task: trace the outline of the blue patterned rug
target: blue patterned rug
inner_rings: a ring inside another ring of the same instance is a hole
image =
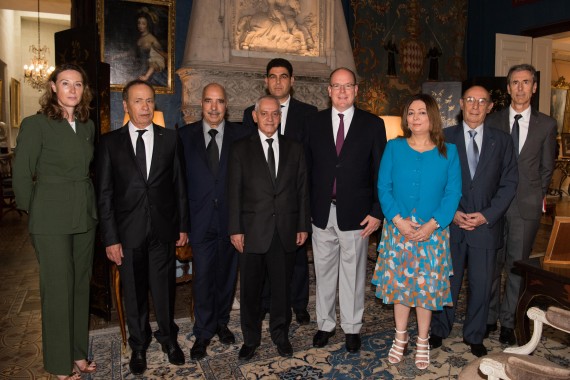
[[[403,361],[397,365],[390,364],[387,359],[394,333],[392,308],[383,304],[374,297],[374,290],[372,286],[367,290],[361,350],[358,354],[348,354],[344,347],[344,335],[339,327],[325,349],[312,348],[312,338],[317,330],[314,294],[314,273],[311,279],[311,299],[309,303],[309,310],[313,322],[306,326],[299,326],[294,320],[290,330],[290,339],[294,349],[294,357],[281,359],[270,340],[268,330],[268,316],[263,323],[262,343],[251,362],[238,362],[238,351],[243,341],[239,325],[239,311],[232,311],[230,329],[235,333],[237,344],[224,346],[215,337],[208,348],[208,356],[199,362],[189,361],[189,352],[194,340],[192,333],[192,323],[189,318],[176,321],[180,327],[179,342],[186,356],[186,364],[179,367],[170,365],[158,342],[153,341],[147,353],[148,369],[143,376],[135,376],[130,373],[128,365],[131,351],[123,352],[119,328],[91,331],[91,351],[98,365],[98,371],[91,379],[117,380],[122,379],[198,379],[218,380],[235,379],[281,379],[285,380],[318,379],[456,379],[463,367],[476,358],[462,341],[461,332],[465,308],[464,292],[458,303],[458,319],[450,337],[445,340],[442,347],[431,351],[431,364],[427,370],[418,370],[414,364],[414,345],[410,345],[408,353]],[[545,357],[563,366],[570,367],[569,335],[557,333],[547,327],[535,355]],[[497,332],[483,342],[491,354],[502,351],[505,347],[499,343]],[[417,334],[413,311],[408,328],[413,342]],[[367,279],[371,278],[374,263],[369,261]]]

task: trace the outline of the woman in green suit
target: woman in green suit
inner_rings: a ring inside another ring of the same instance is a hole
[[[94,373],[97,365],[87,359],[88,349],[89,285],[91,275],[95,232],[97,222],[95,197],[92,183],[89,177],[89,167],[93,157],[95,125],[89,118],[89,104],[92,97],[85,72],[77,65],[65,64],[56,68],[47,82],[45,91],[40,100],[41,109],[37,114],[24,119],[18,136],[13,171],[13,184],[18,208],[29,212],[29,231],[39,264],[42,311],[42,333],[44,366],[47,371],[57,375],[58,379],[80,380],[80,373]]]

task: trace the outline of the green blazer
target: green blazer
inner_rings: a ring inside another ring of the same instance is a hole
[[[67,120],[53,120],[42,114],[37,114],[24,119],[18,136],[13,169],[13,186],[18,208],[29,212],[29,233],[34,234],[65,234],[82,233],[96,226],[97,220],[95,193],[89,174],[89,167],[93,158],[94,146],[94,124],[90,119],[86,123],[76,122],[76,132],[74,132]]]

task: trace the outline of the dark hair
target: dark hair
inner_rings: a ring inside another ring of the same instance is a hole
[[[329,77],[329,83],[335,73],[342,70],[347,71],[353,76],[353,81],[356,85],[357,84],[357,80],[356,75],[351,69],[344,67],[339,67],[332,71]]]
[[[143,10],[140,10],[137,14],[136,21],[138,24],[138,19],[140,18],[144,18],[147,22],[147,28],[149,33],[154,35],[154,23],[151,17],[148,13]],[[138,27],[137,25],[137,29],[138,31]]]
[[[428,117],[430,124],[430,138],[437,148],[439,152],[443,157],[447,158],[447,150],[445,144],[445,138],[443,132],[442,121],[438,105],[435,99],[431,96],[427,94],[418,94],[411,97],[405,105],[402,118],[402,129],[404,133],[403,138],[409,138],[412,134],[407,122],[407,114],[410,106],[414,101],[418,100],[425,103]]]
[[[277,67],[281,67],[285,68],[288,72],[290,77],[294,76],[293,75],[293,68],[291,64],[288,60],[281,58],[275,58],[271,60],[270,60],[266,68],[266,76],[269,76],[269,73],[272,68]]]
[[[519,64],[511,67],[508,72],[507,77],[507,84],[510,84],[511,80],[511,77],[513,73],[523,71],[528,71],[532,74],[533,80],[533,84],[537,82],[537,72],[533,65],[527,64]]]
[[[149,87],[152,90],[153,98],[155,97],[155,91],[151,84],[148,82],[143,80],[137,79],[136,79],[127,83],[122,92],[122,97],[123,101],[127,101],[128,99],[128,92],[131,87],[137,85],[145,85]]]
[[[57,94],[52,90],[52,83],[55,84],[60,73],[68,70],[72,70],[80,73],[83,83],[83,93],[79,104],[75,107],[73,116],[81,122],[86,122],[89,118],[90,103],[93,97],[91,90],[89,86],[87,76],[84,70],[78,65],[69,63],[65,63],[56,67],[54,71],[50,75],[45,85],[45,90],[39,101],[41,107],[39,113],[46,115],[48,118],[56,120],[62,120],[67,117],[65,111],[58,102]]]

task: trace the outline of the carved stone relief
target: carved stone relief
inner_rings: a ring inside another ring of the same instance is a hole
[[[320,27],[320,2],[312,0],[244,0],[237,3],[232,16],[233,36],[232,49],[237,50],[266,51],[315,57],[321,55],[320,38],[321,34]]]

